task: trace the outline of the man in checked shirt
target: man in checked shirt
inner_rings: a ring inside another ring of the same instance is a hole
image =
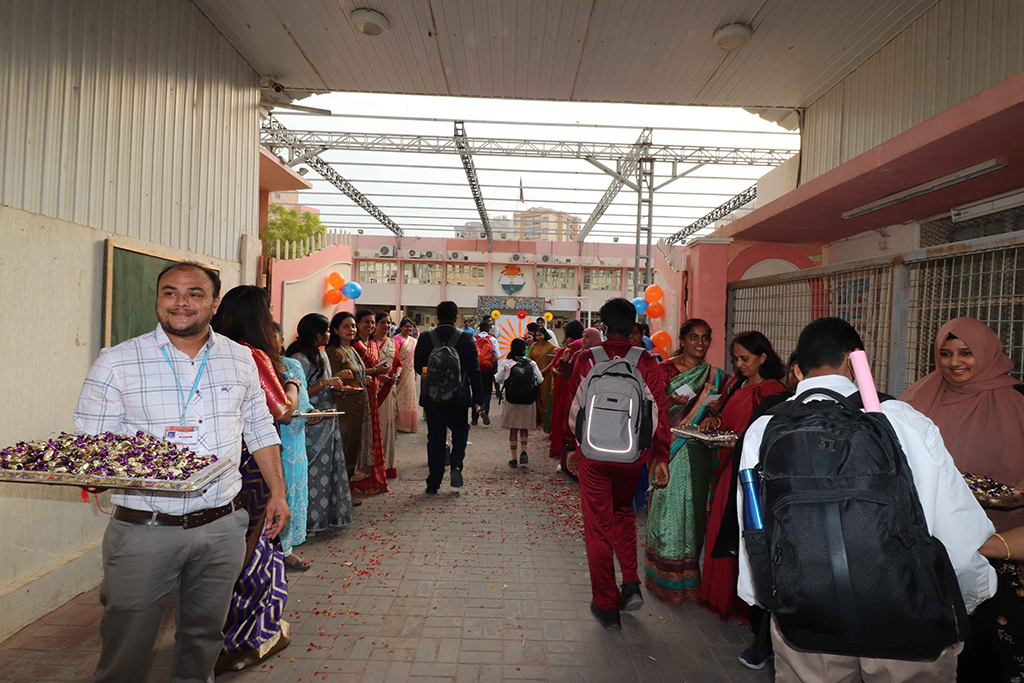
[[[289,519],[276,429],[261,388],[257,368],[248,349],[212,331],[210,323],[219,303],[220,281],[216,273],[197,264],[185,263],[169,267],[159,275],[156,310],[159,324],[154,331],[104,350],[88,374],[73,418],[79,432],[93,434],[107,432],[134,434],[137,430],[181,444],[200,454],[212,454],[232,462],[231,468],[201,491],[193,493],[118,491],[112,496],[116,507],[103,539],[104,578],[99,599],[105,608],[101,623],[102,653],[95,675],[95,681],[144,681],[156,637],[173,589],[178,588],[177,649],[173,681],[212,681],[234,585],[242,569],[248,516],[240,499],[241,481],[239,470],[243,436],[272,493],[267,506],[267,537],[276,537]]]

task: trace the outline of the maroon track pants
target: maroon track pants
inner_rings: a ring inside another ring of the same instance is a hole
[[[588,460],[578,453],[578,465],[585,538],[594,602],[599,609],[619,610],[621,596],[615,576],[614,557],[618,557],[622,573],[622,583],[638,581],[637,567],[638,557],[636,524],[631,502],[644,466],[643,461],[625,465]]]

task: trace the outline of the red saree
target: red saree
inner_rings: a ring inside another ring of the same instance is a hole
[[[582,340],[575,340],[566,346],[559,348],[553,360],[553,390],[549,457],[561,460],[565,453],[565,440],[568,424],[568,415],[571,404],[571,398],[566,391],[566,385],[571,374],[575,355],[582,349]]]
[[[716,479],[708,514],[705,557],[698,604],[719,616],[723,622],[735,617],[745,621],[749,619],[749,606],[737,597],[738,561],[736,557],[712,558],[710,549],[714,548],[725,511],[731,485],[733,449],[720,449]],[[723,408],[721,430],[726,431],[744,432],[754,411],[764,398],[786,390],[785,386],[777,380],[766,380],[756,385],[740,388],[730,395]]]
[[[245,342],[240,342],[250,350],[258,370],[261,385],[266,397],[268,408],[276,421],[286,414],[290,405],[287,395],[268,355],[263,351]]]
[[[378,393],[379,383],[378,378],[367,375],[365,379],[365,389],[367,393],[367,403],[371,425],[371,436],[370,443],[363,446],[367,449],[367,463],[357,463],[355,478],[350,483],[350,493],[374,494],[388,492],[388,488],[382,438]],[[380,361],[380,348],[371,338],[367,343],[357,340],[352,345],[359,354],[368,370],[378,365]]]

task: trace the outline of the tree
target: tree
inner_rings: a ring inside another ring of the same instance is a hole
[[[298,242],[298,253],[300,257],[306,255],[305,242],[308,238],[317,238],[325,232],[325,228],[317,215],[307,211],[301,212],[297,209],[289,209],[277,204],[270,204],[268,208],[269,217],[265,233],[264,254],[273,257],[277,257],[277,242]]]

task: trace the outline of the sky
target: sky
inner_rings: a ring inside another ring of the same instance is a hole
[[[310,96],[296,104],[327,109],[339,116],[325,117],[275,111],[275,116],[289,129],[452,136],[455,120],[464,120],[468,137],[580,142],[635,142],[643,127],[654,127],[653,142],[664,144],[799,149],[799,136],[741,109],[675,106],[561,102],[350,93],[334,93]],[[459,156],[454,154],[327,151],[320,155],[412,236],[451,237],[455,229],[479,218]],[[563,211],[586,221],[613,178],[582,159],[554,159],[474,155],[474,161],[490,219],[541,206]],[[701,168],[655,192],[654,238],[671,236],[751,185],[771,168],[721,165]],[[308,172],[314,190],[302,192],[300,203],[320,209],[321,219],[329,229],[364,230],[366,234],[385,234],[389,231],[313,171]],[[637,193],[624,187],[587,239],[597,241],[632,240],[636,232]],[[671,163],[655,163],[655,186],[671,177]],[[419,121],[384,119],[380,116],[415,117]],[[519,202],[520,181],[525,201]]]

